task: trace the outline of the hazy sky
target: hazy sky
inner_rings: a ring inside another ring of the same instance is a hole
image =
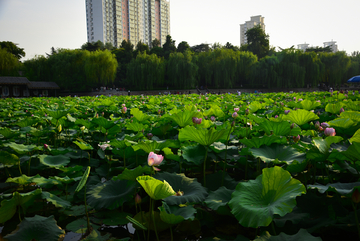
[[[181,0],[170,0],[171,37],[176,41],[176,45],[182,41],[187,41],[191,46],[204,43],[212,44],[218,42],[223,45],[227,42],[240,46],[240,25],[249,20],[251,16],[260,15],[265,17],[266,32],[270,37],[270,46],[288,48],[295,44],[296,49],[298,44],[307,43],[311,46],[323,46],[323,42],[335,40],[340,50],[345,51],[349,54],[354,51],[360,51],[360,18],[358,14],[360,7],[360,0],[304,0],[300,1],[286,0]],[[85,0],[0,0],[0,41],[12,41],[25,50],[27,59],[50,52],[50,47],[72,49],[79,48],[87,41],[85,4]]]

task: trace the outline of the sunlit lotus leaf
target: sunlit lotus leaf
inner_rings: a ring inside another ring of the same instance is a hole
[[[76,192],[78,192],[85,186],[90,173],[91,168],[92,167],[88,166],[83,175],[75,191]]]
[[[263,108],[263,105],[261,104],[257,101],[252,101],[248,106],[250,113],[254,113],[258,111],[258,110]]]
[[[177,195],[168,197],[163,200],[170,205],[181,205],[179,204],[202,202],[205,198],[207,196],[207,192],[205,188],[194,178],[188,178],[183,174],[179,174],[163,172],[159,172],[153,177],[165,182],[165,179],[169,183],[175,192],[177,192]]]
[[[40,189],[36,189],[36,190],[26,193],[21,193],[15,192],[12,194],[13,196],[12,198],[8,200],[6,199],[1,202],[0,213],[0,223],[4,223],[8,220],[12,218],[12,217],[16,212],[18,206],[19,206],[23,209],[24,213],[25,211],[29,206],[33,204],[35,199],[41,194],[42,190]]]
[[[47,200],[47,201],[51,203],[57,207],[64,207],[64,208],[72,206],[70,205],[72,204],[68,201],[62,199],[58,197],[57,196],[45,191],[44,190],[41,194],[42,198]]]
[[[344,129],[347,129],[351,127],[356,125],[356,123],[349,118],[338,118],[328,122],[328,124],[332,127]]]
[[[235,190],[230,190],[225,187],[221,187],[215,191],[211,192],[207,198],[206,198],[205,202],[208,207],[214,210],[217,210],[219,207],[226,206],[231,199],[231,196],[234,191]]]
[[[176,154],[174,154],[170,148],[167,147],[163,149],[163,151],[165,155],[165,159],[171,160],[180,161],[180,156]]]
[[[180,144],[178,140],[172,140],[156,141],[152,141],[148,140],[144,142],[140,142],[136,145],[132,146],[135,151],[141,149],[148,153],[153,152],[155,152],[155,150],[161,150],[167,147],[170,148],[179,148],[180,146]]]
[[[136,179],[144,189],[149,196],[153,199],[155,200],[159,200],[164,199],[175,194],[175,192],[170,184],[166,181],[161,181],[150,176],[140,176],[136,178]]]
[[[70,163],[70,159],[68,156],[62,155],[50,156],[52,155],[39,155],[40,162],[45,165],[50,167],[57,168],[63,167]]]
[[[320,103],[316,101],[312,101],[308,99],[306,99],[300,102],[300,104],[301,108],[309,111],[312,110],[314,110],[316,107],[321,106],[321,103]]]
[[[134,122],[127,123],[125,126],[127,130],[130,130],[136,132],[140,132],[147,129],[148,127],[148,126],[138,122],[134,121]]]
[[[356,142],[360,143],[360,129],[358,129],[355,133],[349,140],[350,143]]]
[[[145,114],[137,108],[132,108],[130,112],[130,114],[134,116],[139,122],[143,122],[151,118],[151,116],[149,116],[146,114]]]
[[[355,111],[360,111],[360,101],[351,101],[349,100],[346,104],[346,109],[347,109]]]
[[[313,185],[307,185],[308,189],[316,189],[321,193],[330,192],[330,191],[338,193],[342,195],[351,195],[354,190],[354,188],[356,188],[360,190],[360,182],[354,182],[352,183],[330,183],[326,185],[319,184]]]
[[[19,162],[19,157],[14,154],[10,153],[6,151],[0,151],[0,168],[4,167],[10,167],[18,164]]]
[[[67,184],[72,183],[72,182],[81,180],[81,177],[71,178],[67,177],[69,176],[62,177],[54,176],[55,177],[51,177],[51,178],[63,183]]]
[[[178,124],[182,128],[192,124],[193,123],[192,120],[193,117],[199,117],[202,115],[196,111],[192,111],[186,110],[184,111],[179,111],[175,113],[171,113],[170,115],[165,115],[164,118],[168,118],[172,120]]]
[[[274,143],[282,144],[286,144],[287,143],[287,139],[284,137],[276,136],[272,135],[270,136],[254,137],[250,139],[245,138],[239,140],[240,142],[250,148],[254,148],[252,147],[258,148],[264,145],[266,145],[268,146]]]
[[[37,147],[36,145],[29,145],[19,144],[12,142],[9,143],[4,143],[4,146],[9,147],[15,151],[18,154],[22,155],[30,152],[38,148]]]
[[[8,183],[16,183],[20,185],[24,185],[32,183],[34,178],[40,178],[42,177],[38,174],[35,176],[27,176],[23,174],[22,176],[11,178],[13,177],[9,177],[6,181]]]
[[[27,217],[18,225],[17,229],[10,234],[4,237],[6,240],[11,241],[27,240],[48,241],[57,241],[65,236],[65,231],[58,226],[56,221],[53,216],[48,217],[44,217],[36,215],[33,217]]]
[[[283,120],[289,120],[294,123],[300,126],[305,124],[311,121],[319,119],[319,117],[315,114],[312,112],[303,109],[300,109],[296,110],[290,111],[290,113],[286,115],[283,116]]]
[[[310,241],[319,241],[323,240],[319,237],[315,237],[310,234],[306,229],[300,229],[299,232],[293,235],[288,235],[282,232],[278,235],[274,236],[270,235],[269,232],[267,232],[261,236],[255,239],[254,241],[305,241],[303,240]]]
[[[212,105],[210,109],[204,111],[204,115],[207,116],[215,116],[219,118],[221,118],[225,116],[225,114],[218,105]]]
[[[204,146],[200,145],[196,145],[194,146],[186,146],[182,148],[182,155],[184,159],[188,162],[193,163],[196,165],[200,165],[204,160],[206,151]]]
[[[334,103],[328,103],[325,108],[325,111],[333,114],[340,114],[340,109],[344,107],[346,105],[342,102],[338,102]]]
[[[123,205],[123,203],[133,199],[134,191],[137,185],[137,183],[133,181],[123,180],[119,180],[115,181],[111,180],[104,183],[100,183],[97,185],[92,187],[87,193],[87,199],[89,204],[96,209],[106,208],[110,209],[114,209],[119,207]]]
[[[282,216],[292,211],[292,210],[296,205],[296,197],[306,193],[306,190],[303,184],[299,181],[291,177],[290,173],[280,167],[274,166],[276,167],[263,169],[263,173],[254,180],[251,180],[247,182],[240,182],[233,193],[229,205],[232,213],[238,220],[241,225],[245,227],[250,227],[257,228],[261,226],[268,226],[272,221],[275,214]]]
[[[219,131],[214,128],[208,129],[198,129],[193,126],[187,126],[184,128],[180,129],[178,137],[181,142],[188,140],[193,141],[205,146],[208,146],[217,141],[222,140],[226,140],[228,136],[230,129],[225,129],[219,130]]]
[[[73,143],[75,143],[80,149],[84,151],[88,150],[92,150],[94,149],[91,145],[80,139],[77,140],[79,141],[73,141]]]
[[[104,118],[105,117],[100,117],[98,118],[93,118],[91,122],[106,129],[107,130],[114,126],[115,125],[114,121],[110,121]]]
[[[324,154],[328,152],[330,148],[330,145],[334,143],[337,143],[343,140],[343,138],[339,136],[329,136],[324,139],[320,137],[313,138],[312,140],[314,144],[318,149],[320,152]]]
[[[261,123],[259,123],[259,125],[265,132],[268,135],[272,134],[280,136],[286,136],[290,134],[291,128],[291,123],[287,122],[288,121],[276,122],[266,120]]]
[[[356,123],[360,122],[360,112],[358,111],[345,111],[340,114],[341,119],[342,118],[348,118],[355,122]]]
[[[282,162],[286,162],[287,164],[291,164],[294,160],[298,161],[300,164],[305,158],[305,153],[301,153],[296,149],[290,146],[279,145],[277,144],[273,144],[270,146],[263,146],[259,148],[251,148],[250,150],[253,155],[254,156],[259,158],[266,163],[276,161]]]
[[[169,224],[174,225],[179,223],[185,220],[194,220],[195,216],[193,215],[197,212],[195,208],[191,206],[182,207],[176,206],[170,206],[165,202],[163,202],[163,205],[159,207],[161,220]]]

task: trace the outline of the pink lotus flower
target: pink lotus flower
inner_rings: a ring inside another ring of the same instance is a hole
[[[193,117],[192,120],[194,124],[201,124],[202,120],[202,118]]]
[[[297,136],[293,136],[293,139],[296,144],[300,139],[300,137],[298,134]]]
[[[47,149],[49,149],[49,146],[46,144],[44,144],[44,148]]]
[[[121,111],[124,115],[127,111],[127,107],[124,106]]]
[[[211,121],[215,121],[217,119],[213,116],[210,117]]]
[[[335,129],[333,128],[327,128],[324,130],[324,134],[327,136],[335,136],[336,134]]]
[[[236,112],[239,112],[239,108],[234,108],[235,113]]]
[[[286,110],[284,112],[286,116],[290,111],[291,110]]]
[[[238,117],[238,113],[236,112],[235,111],[232,115],[233,118],[237,118]]]
[[[109,146],[110,148],[110,144],[106,143],[105,143],[101,145],[99,143],[98,145],[104,152]]]
[[[340,115],[343,111],[344,113],[344,108],[341,108],[339,112],[340,112]]]
[[[278,115],[275,115],[274,118],[278,118]]]
[[[148,165],[151,166],[157,166],[161,164],[163,160],[164,157],[162,155],[158,155],[153,152],[150,152],[148,156]]]

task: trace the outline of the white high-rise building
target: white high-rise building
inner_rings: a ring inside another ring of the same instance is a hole
[[[299,44],[297,45],[299,50],[302,50],[304,53],[306,50],[309,46],[309,44],[305,43],[303,44]]]
[[[153,39],[158,39],[162,45],[166,42],[166,35],[170,35],[170,2],[166,0],[86,0],[87,32],[88,42],[95,42],[99,40],[105,43],[110,42],[117,48],[123,40],[130,40],[135,45],[140,41],[150,46]]]
[[[244,44],[247,44],[247,38],[245,32],[246,34],[247,30],[259,25],[265,32],[265,26],[264,19],[265,18],[260,15],[256,15],[258,16],[252,16],[250,21],[246,21],[244,24],[240,24],[240,46]]]
[[[338,46],[336,45],[336,41],[332,41],[334,40],[327,42],[322,43],[324,44],[324,47],[326,47],[330,46],[331,49],[334,53],[338,51]]]

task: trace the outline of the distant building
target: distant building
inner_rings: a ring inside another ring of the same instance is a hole
[[[334,40],[327,42],[322,43],[324,44],[324,47],[326,47],[330,46],[331,49],[334,53],[338,51],[338,46],[336,45],[336,41],[332,41]]]
[[[247,38],[245,32],[246,34],[247,30],[259,25],[265,31],[264,17],[263,17],[260,15],[256,16],[252,16],[250,21],[246,21],[244,24],[240,24],[240,46],[244,44],[247,44]]]
[[[306,50],[309,46],[309,44],[305,43],[303,44],[299,44],[297,45],[299,50],[302,50],[304,53]]]
[[[113,44],[113,46],[118,47],[123,40],[129,40],[135,45],[140,41],[150,46],[151,42],[155,39],[158,39],[162,45],[166,42],[166,35],[170,35],[170,2],[166,0],[86,0],[87,34],[88,38],[88,42],[95,42],[99,40],[105,43],[109,42]]]

